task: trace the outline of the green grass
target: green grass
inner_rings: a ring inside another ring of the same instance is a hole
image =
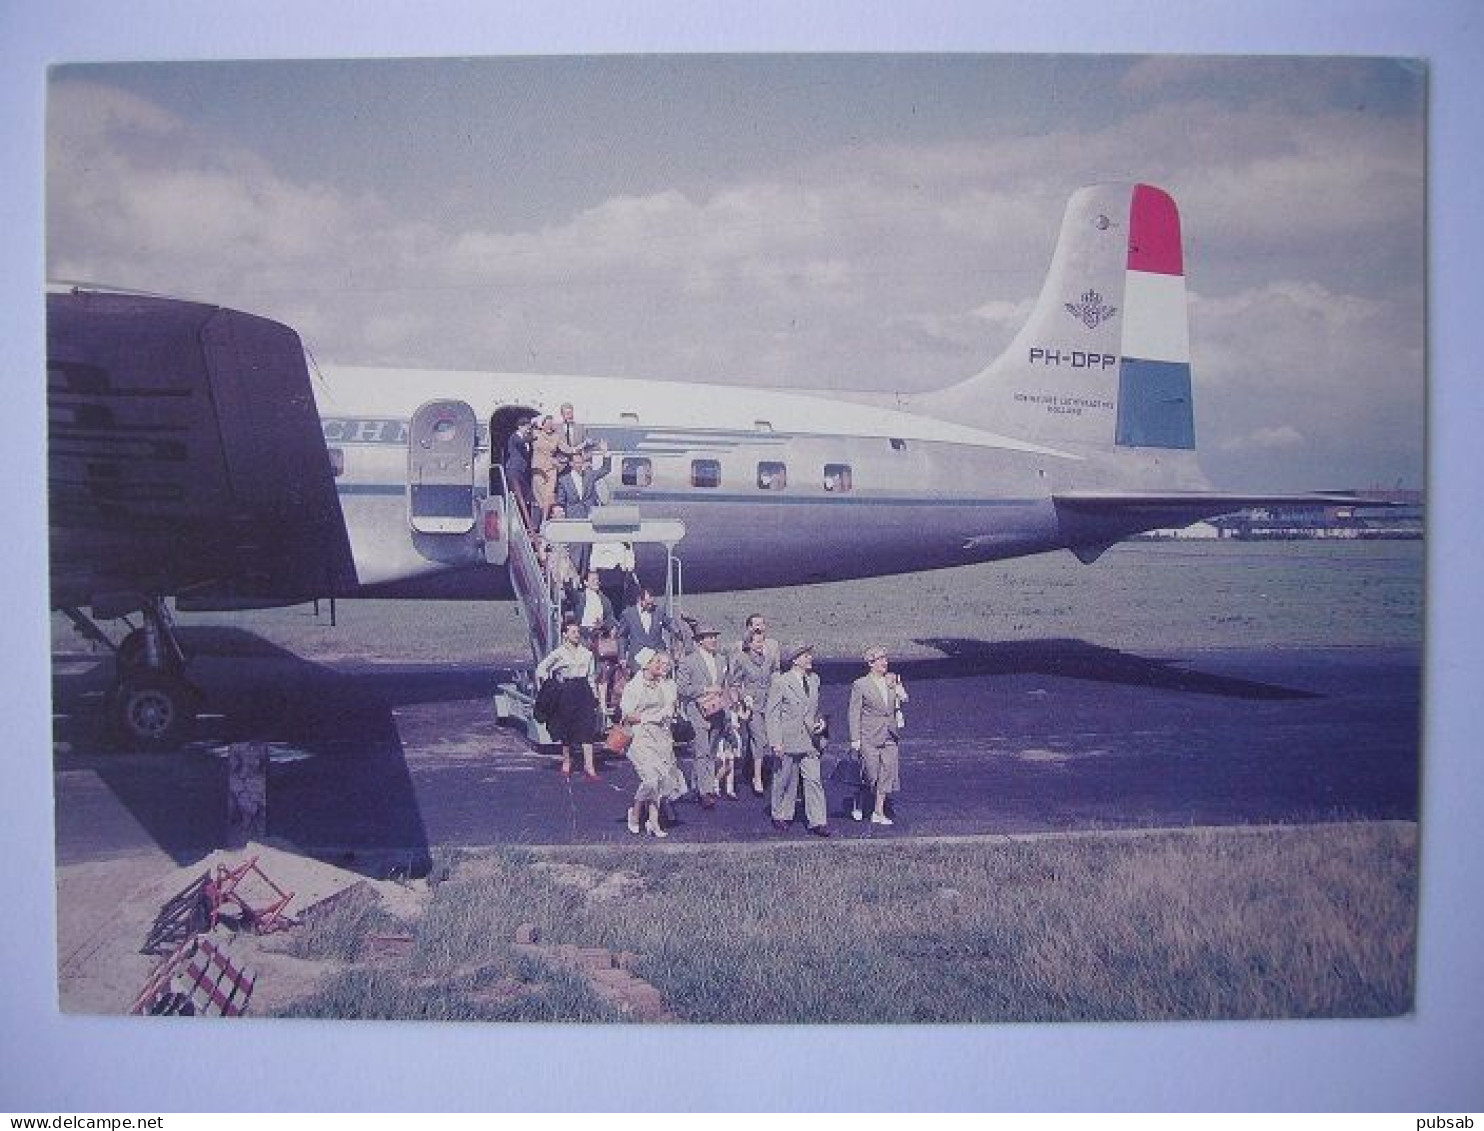
[[[686,610],[737,633],[747,612],[764,612],[780,640],[809,639],[828,657],[857,657],[863,644],[861,609],[872,609],[870,633],[904,659],[939,654],[917,640],[963,636],[994,641],[1069,638],[1123,650],[1163,649],[1178,640],[1183,648],[1349,646],[1418,645],[1422,631],[1424,548],[1421,542],[1166,543],[1120,543],[1089,567],[1067,554],[1052,554],[907,576],[686,598]],[[310,606],[236,613],[179,614],[181,626],[238,626],[307,658],[419,662],[524,662],[528,652],[517,608],[508,602],[340,601],[338,627],[330,627],[327,603],[316,619]],[[52,615],[54,649],[77,652],[87,647],[60,614]]]
[[[506,850],[462,858],[435,891],[408,958],[374,967],[351,967],[289,1013],[320,1016],[599,1021],[621,1019],[574,974],[511,950],[517,925],[535,922],[543,941],[633,951],[642,956],[636,971],[660,990],[675,1016],[694,1022],[952,1022],[1381,1016],[1411,1008],[1416,890],[1416,826],[1389,823],[966,842],[687,848]],[[603,899],[588,896],[600,880],[623,872],[627,894]]]

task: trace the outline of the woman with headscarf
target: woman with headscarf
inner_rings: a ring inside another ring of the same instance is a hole
[[[627,755],[639,776],[640,783],[627,814],[627,827],[635,836],[645,831],[657,839],[669,836],[661,825],[661,803],[684,795],[687,789],[685,779],[676,762],[671,727],[676,711],[676,686],[669,678],[671,659],[668,654],[644,648],[635,656],[641,674],[626,685],[620,700],[621,722],[633,731]]]

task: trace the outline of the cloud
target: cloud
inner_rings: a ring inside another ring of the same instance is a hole
[[[1213,299],[1194,294],[1191,309],[1198,437],[1206,438],[1204,463],[1214,480],[1259,488],[1292,486],[1284,477],[1302,476],[1303,486],[1368,485],[1401,477],[1412,483],[1420,482],[1425,360],[1420,310],[1405,297],[1374,298],[1335,292],[1311,281],[1284,280]]]
[[[1234,100],[1230,86],[1243,69],[1166,59],[1131,66],[1123,86],[1140,97],[1113,122],[1070,114],[1050,127],[1010,113],[956,133],[816,148],[686,189],[671,183],[595,199],[521,228],[492,226],[488,211],[454,209],[435,186],[393,196],[282,172],[257,153],[135,96],[97,83],[53,82],[49,115],[48,250],[50,272],[230,303],[293,324],[323,360],[430,367],[508,369],[916,391],[981,370],[1012,338],[1041,288],[1067,195],[1081,184],[1114,179],[1152,180],[1175,192],[1185,223],[1200,431],[1217,476],[1272,473],[1253,457],[1408,447],[1420,469],[1422,349],[1423,139],[1419,116],[1349,112],[1329,97],[1297,110],[1260,94]]]
[[[1276,427],[1263,428],[1244,436],[1234,437],[1222,442],[1220,446],[1224,451],[1239,451],[1253,449],[1264,451],[1296,447],[1305,443],[1305,436],[1291,425],[1284,424]]]

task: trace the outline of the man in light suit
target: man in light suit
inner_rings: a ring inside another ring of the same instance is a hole
[[[587,431],[585,426],[575,420],[574,406],[570,403],[565,403],[560,408],[560,420],[556,425],[556,451],[559,459],[563,461],[565,467],[570,467],[575,461],[578,454],[586,454],[593,444],[587,440]]]
[[[696,732],[693,742],[695,788],[703,808],[712,809],[717,801],[716,752],[726,732],[727,719],[725,708],[708,715],[701,707],[702,696],[724,695],[730,682],[728,657],[720,651],[720,630],[702,621],[694,630],[697,646],[676,668],[676,682],[679,702]]]
[[[902,705],[908,698],[905,687],[897,673],[888,671],[889,661],[886,649],[874,644],[863,654],[869,670],[852,684],[848,716],[851,749],[860,755],[865,785],[852,796],[852,820],[863,820],[861,801],[863,791],[874,793],[874,805],[870,820],[875,824],[889,826],[894,823],[885,811],[887,796],[900,789],[899,751]]]
[[[602,502],[599,493],[599,482],[612,471],[612,461],[605,444],[599,445],[603,453],[603,462],[597,470],[592,470],[590,458],[586,452],[577,453],[571,468],[558,479],[556,505],[561,506],[567,519],[586,519]],[[591,555],[591,544],[579,543],[571,547],[572,557],[580,574],[586,576]]]
[[[823,787],[819,753],[814,739],[824,729],[819,714],[819,679],[812,674],[812,645],[800,643],[782,654],[786,670],[774,677],[769,693],[766,711],[769,742],[778,762],[772,785],[772,824],[777,831],[786,831],[792,823],[799,783],[802,778],[807,825],[810,833],[828,838],[826,798]]]

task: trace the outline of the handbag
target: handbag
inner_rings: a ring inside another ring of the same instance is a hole
[[[695,727],[689,720],[682,718],[675,718],[671,724],[672,740],[676,743],[688,743],[694,741],[696,734]]]
[[[601,660],[617,660],[619,655],[619,647],[617,637],[610,633],[605,633],[598,636],[595,650],[597,658]]]
[[[609,751],[618,755],[625,754],[633,739],[633,732],[621,724],[615,724],[609,731],[604,742],[604,747]]]
[[[729,705],[729,697],[724,691],[704,692],[697,700],[697,706],[702,716],[710,718],[722,713]]]

